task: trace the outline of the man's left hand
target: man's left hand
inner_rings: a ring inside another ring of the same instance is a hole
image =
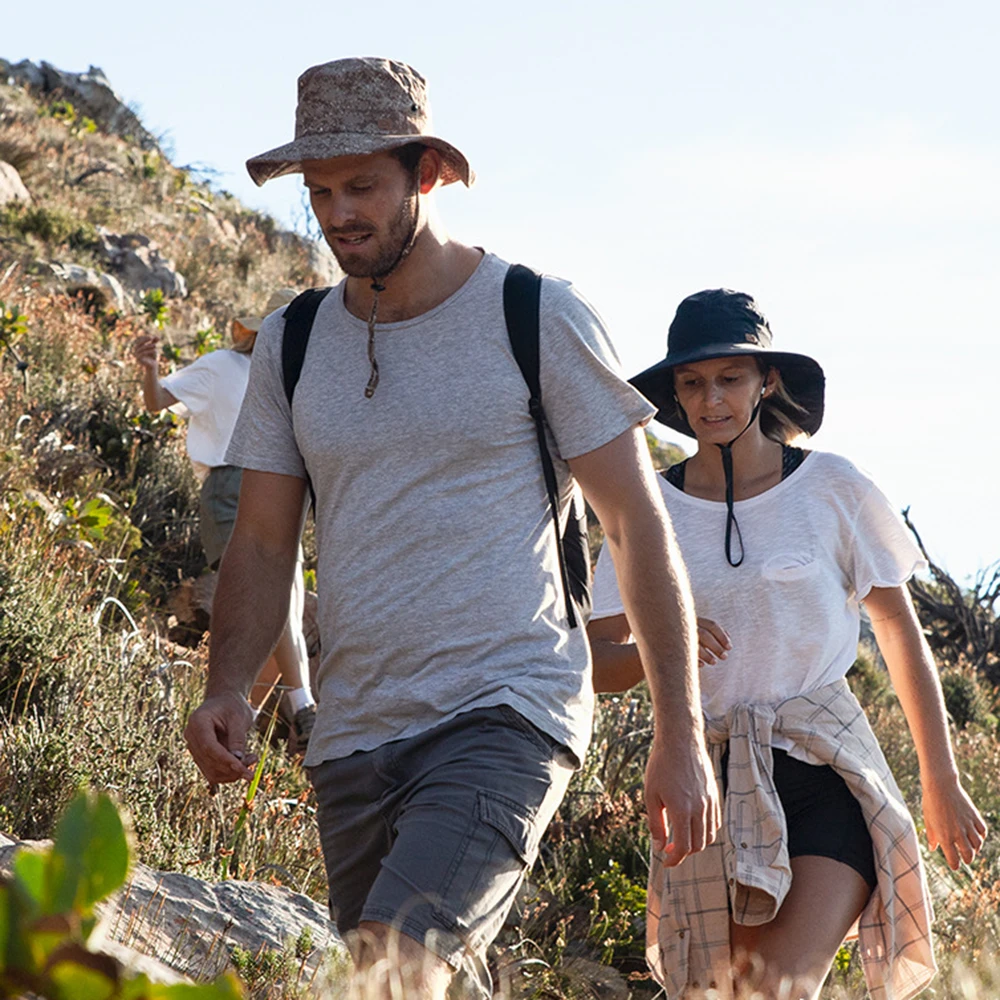
[[[656,737],[651,748],[646,771],[645,793],[648,821],[654,849],[663,852],[665,865],[672,867],[714,842],[721,825],[721,810],[718,788],[710,756],[701,738],[675,745]]]

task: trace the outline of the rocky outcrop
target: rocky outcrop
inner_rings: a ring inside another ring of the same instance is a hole
[[[98,231],[106,259],[126,287],[140,295],[155,289],[161,289],[166,297],[183,298],[187,297],[187,286],[183,275],[176,270],[172,262],[161,255],[158,245],[147,236],[137,233],[113,234],[99,226]]]
[[[330,923],[325,909],[308,897],[282,887],[235,880],[211,884],[184,874],[157,872],[138,864],[121,896],[111,904],[107,928],[109,938],[158,959],[181,974],[197,979],[212,978],[228,966],[233,949],[238,947],[255,954],[263,949],[280,952],[288,948],[299,948],[306,982],[317,970],[330,950],[343,948]]]
[[[124,312],[129,305],[122,285],[115,276],[73,263],[46,262],[41,265],[50,286],[70,296],[83,295],[92,300],[103,308]]]
[[[338,283],[344,276],[332,253],[324,242],[309,240],[307,246],[309,257],[309,266],[318,279],[318,284],[322,286],[331,286]]]
[[[12,64],[0,59],[0,77],[42,93],[57,95],[71,102],[78,113],[89,116],[104,130],[132,141],[147,150],[159,150],[156,138],[144,128],[136,113],[115,93],[101,68],[92,66],[84,73],[64,72],[44,61],[37,65],[27,60]]]
[[[31,196],[24,184],[17,170],[10,164],[0,159],[0,206],[13,201],[21,201],[27,204],[31,202]]]
[[[343,952],[343,944],[329,922],[325,908],[310,898],[283,887],[234,880],[212,884],[184,874],[159,872],[137,863],[125,887],[101,907],[101,928],[97,946],[114,954],[132,968],[138,968],[161,982],[177,981],[183,977],[199,980],[211,979],[228,967],[233,950],[239,947],[255,955],[262,951],[295,950],[300,983],[308,983],[331,952]],[[0,872],[9,873],[14,852],[21,845],[0,834]]]
[[[187,286],[183,275],[176,270],[172,262],[161,255],[158,245],[148,237],[138,233],[114,234],[98,227],[103,253],[110,273],[74,263],[51,261],[37,265],[52,287],[71,296],[81,294],[92,298],[101,306],[123,312],[132,307],[146,293],[154,289],[161,289],[167,298],[183,298],[187,296]]]

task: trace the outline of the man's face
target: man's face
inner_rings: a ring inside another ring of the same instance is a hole
[[[304,182],[310,193],[311,205],[325,237],[340,266],[347,275],[357,277],[380,276],[392,269],[412,238],[417,209],[417,182],[389,152],[367,155],[347,156],[321,161],[308,161],[303,164]]]

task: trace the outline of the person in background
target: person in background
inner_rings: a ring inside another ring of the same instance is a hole
[[[768,322],[749,295],[718,288],[683,300],[670,327],[667,357],[631,380],[658,408],[657,420],[698,440],[697,454],[662,474],[658,482],[689,570],[698,618],[701,689],[707,736],[725,797],[723,831],[717,844],[669,869],[655,850],[651,866],[647,932],[649,964],[670,997],[693,997],[714,986],[722,999],[747,986],[773,999],[815,1000],[843,939],[860,918],[861,957],[871,994],[904,1000],[920,992],[935,972],[930,933],[932,915],[915,828],[872,730],[844,678],[857,655],[861,607],[863,603],[912,734],[919,761],[926,835],[931,849],[940,846],[951,868],[972,860],[984,841],[987,826],[962,787],[951,746],[939,678],[905,585],[923,563],[920,552],[891,505],[867,476],[838,455],[802,449],[795,443],[820,428],[824,405],[824,374],[813,358],[773,350]],[[594,614],[589,627],[597,691],[624,691],[643,677],[628,615],[618,591],[612,549],[603,548],[595,572]]]
[[[200,357],[191,364],[164,378],[159,378],[159,337],[150,334],[137,337],[132,351],[143,371],[143,404],[152,414],[167,408],[189,418],[186,449],[200,485],[200,535],[208,567],[217,571],[235,524],[243,469],[225,463],[225,455],[246,391],[252,353],[262,317],[246,316],[232,321],[232,348],[213,351]],[[272,654],[257,679],[252,700],[258,705],[278,682],[284,689],[278,707],[289,725],[291,750],[305,749],[314,724],[316,708],[309,681],[308,658],[302,627],[304,588],[301,559],[292,581],[288,619]],[[296,295],[295,290],[286,288],[273,292],[267,304],[266,313],[285,307]]]

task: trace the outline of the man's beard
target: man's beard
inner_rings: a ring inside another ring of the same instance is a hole
[[[416,194],[403,198],[397,214],[390,223],[384,240],[377,241],[377,231],[371,227],[355,226],[324,233],[337,262],[346,275],[353,277],[383,277],[393,270],[413,246],[417,221],[415,206]],[[361,252],[346,252],[335,245],[336,237],[364,235],[371,232],[376,247],[374,260]]]

